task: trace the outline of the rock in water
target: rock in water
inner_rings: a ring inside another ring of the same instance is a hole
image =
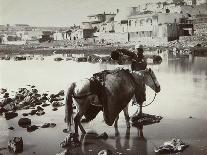
[[[41,116],[45,114],[45,112],[41,110],[39,111],[37,111],[36,114],[37,116]]]
[[[164,144],[154,150],[156,153],[161,153],[159,154],[163,153],[161,154],[166,153],[173,153],[182,152],[185,148],[189,146],[190,145],[186,144],[179,139],[174,138],[170,141],[164,142]]]
[[[9,140],[8,145],[8,149],[15,153],[19,153],[23,151],[23,141],[22,137],[13,137],[13,138]]]
[[[37,111],[38,110],[31,110],[30,115],[35,115]]]
[[[156,123],[159,123],[162,118],[161,116],[152,115],[148,114],[144,114],[144,112],[141,116],[139,115],[134,116],[131,118],[132,126],[143,125],[148,125]]]
[[[18,122],[18,125],[21,127],[25,128],[30,125],[31,125],[31,119],[27,118],[20,118]]]
[[[18,116],[18,113],[12,112],[6,112],[5,111],[4,116],[6,119],[7,120],[13,119],[14,118]]]
[[[40,127],[43,128],[49,128],[50,127],[50,123],[45,123]]]
[[[15,128],[11,126],[12,127],[7,128],[10,130],[14,130]]]
[[[38,126],[34,125],[30,125],[32,126],[27,126],[27,132],[32,132],[36,130],[37,128],[38,130]]]

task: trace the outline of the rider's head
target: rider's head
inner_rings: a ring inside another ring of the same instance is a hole
[[[143,45],[139,44],[137,45],[135,45],[135,50],[136,48],[137,52],[142,54],[143,52]]]

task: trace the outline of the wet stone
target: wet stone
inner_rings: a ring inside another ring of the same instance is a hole
[[[10,130],[14,130],[16,128],[12,127],[7,128]]]
[[[23,151],[23,141],[22,137],[14,137],[10,139],[8,143],[8,149],[11,151],[15,153],[19,153]]]
[[[0,114],[1,116],[3,112],[7,112],[6,111],[3,107],[0,107]]]
[[[51,105],[49,104],[46,103],[42,104],[42,107],[45,107]]]
[[[26,113],[21,114],[24,116],[28,116],[30,114]]]
[[[132,126],[147,125],[157,123],[161,122],[159,121],[164,117],[154,115],[146,114],[143,113],[140,117],[140,115],[134,116],[131,118],[132,124]]]
[[[52,106],[57,108],[58,107],[64,106],[65,105],[61,102],[56,101],[52,102]]]
[[[0,94],[3,94],[7,92],[7,89],[1,88],[0,90]]]
[[[58,92],[58,95],[63,96],[64,96],[64,90],[60,90],[62,91]]]
[[[6,112],[5,111],[4,116],[6,119],[7,120],[13,119],[14,118],[18,116],[18,113],[12,112]]]
[[[163,154],[168,153],[173,153],[182,152],[185,148],[189,146],[190,145],[186,144],[179,139],[174,138],[170,141],[164,142],[164,144],[154,150],[156,154],[157,153]]]
[[[43,112],[44,109],[42,107],[38,106],[37,109],[37,111],[41,111],[42,110]]]
[[[56,111],[58,110],[58,108],[54,108],[51,110]]]
[[[36,114],[37,116],[41,116],[45,114],[45,112],[41,110],[39,111],[37,111]]]
[[[31,125],[31,119],[27,118],[20,118],[18,122],[18,125],[21,127],[26,128],[26,127]]]
[[[32,126],[27,126],[27,132],[32,132],[38,129],[38,126],[34,125],[30,125]]]
[[[37,111],[38,110],[32,110],[30,113],[30,115],[35,115]]]
[[[57,125],[54,123],[45,123],[40,127],[43,128],[53,128]]]
[[[49,128],[50,124],[51,123],[45,123],[40,127],[43,128]]]

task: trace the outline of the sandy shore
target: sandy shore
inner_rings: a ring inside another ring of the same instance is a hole
[[[18,112],[19,116],[11,120],[7,121],[2,117],[0,118],[1,128],[5,129],[12,126],[16,129],[12,130],[8,130],[4,134],[6,135],[1,134],[0,147],[2,148],[7,147],[7,142],[9,138],[17,136],[18,137],[23,137],[24,145],[24,151],[20,154],[25,155],[35,154],[42,155],[49,155],[56,154],[62,152],[66,152],[71,155],[81,154],[96,155],[100,151],[105,149],[109,149],[115,154],[143,155],[147,154],[149,155],[154,154],[154,148],[160,146],[164,142],[172,139],[173,138],[179,138],[190,146],[181,153],[184,155],[203,155],[207,154],[207,137],[206,133],[207,129],[206,120],[190,118],[176,120],[174,119],[163,118],[160,123],[144,126],[142,132],[134,126],[127,130],[124,118],[122,113],[119,120],[119,127],[116,131],[113,126],[109,127],[103,121],[102,114],[100,113],[95,120],[94,119],[91,123],[83,124],[88,133],[92,131],[98,134],[105,132],[110,136],[107,140],[96,139],[92,134],[88,134],[84,137],[82,137],[83,141],[81,147],[70,149],[64,149],[60,147],[60,142],[68,135],[62,131],[67,127],[63,120],[64,116],[64,107],[60,107],[58,111],[52,111],[50,106],[45,108],[46,114],[42,116],[28,116],[32,121],[32,125],[41,125],[48,122],[57,124],[57,126],[53,128],[40,128],[32,132],[27,132],[26,129],[19,127],[17,123],[19,118],[23,117],[22,114],[24,112],[28,112],[28,110],[22,110]],[[0,154],[10,154],[7,149],[0,150]],[[143,132],[143,137],[141,136]]]

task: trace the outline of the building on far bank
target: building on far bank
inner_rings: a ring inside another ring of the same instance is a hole
[[[199,5],[203,4],[207,4],[207,0],[195,0],[197,1],[196,4]]]
[[[193,24],[188,22],[186,18],[181,14],[175,13],[155,13],[151,14],[142,14],[128,17],[128,24],[129,40],[132,41],[137,41],[144,42],[142,41],[149,42],[166,42],[178,39],[180,35],[192,35],[193,33]]]
[[[91,25],[92,27],[98,30],[100,30],[101,23],[103,23],[110,20],[110,19],[115,17],[116,14],[112,13],[105,13],[105,12],[101,14],[88,15],[87,18],[88,16],[88,21]]]

